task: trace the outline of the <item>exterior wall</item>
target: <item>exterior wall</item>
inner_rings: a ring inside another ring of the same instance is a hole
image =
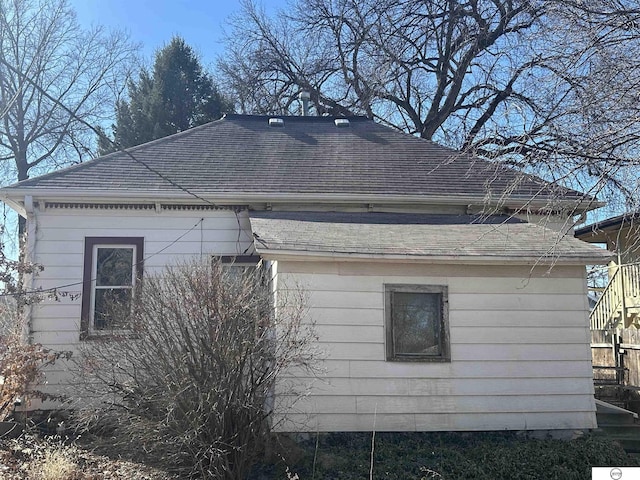
[[[381,263],[279,262],[272,269],[279,288],[297,283],[308,292],[311,318],[316,322],[326,369],[324,378],[315,380],[312,394],[295,405],[289,422],[278,426],[283,431],[468,430],[595,428],[595,416],[587,320],[584,269],[580,267],[556,267],[549,273],[546,268],[531,272],[530,267],[393,265]],[[145,273],[158,269],[181,258],[203,255],[235,255],[244,253],[252,242],[247,216],[227,210],[156,210],[49,208],[37,211],[33,260],[47,266],[35,281],[35,287],[47,288],[68,285],[60,290],[74,296],[43,302],[32,310],[31,329],[33,340],[59,350],[75,350],[79,342],[84,242],[86,236],[144,236]],[[384,339],[384,284],[446,284],[449,289],[449,314],[452,362],[443,364],[386,362]],[[62,361],[47,372],[47,390],[60,391],[68,378]],[[285,395],[276,395],[276,402],[284,406],[289,400]],[[308,379],[294,378],[307,384]]]
[[[545,227],[559,233],[560,235],[559,239],[566,234],[572,235],[574,224],[573,216],[555,214],[557,215],[550,215],[532,214],[523,213],[515,215],[515,216],[525,221]]]
[[[326,353],[324,363],[326,374],[314,381],[311,394],[295,405],[296,413],[277,428],[283,431],[321,431],[422,430],[583,429],[596,427],[588,322],[585,267],[554,267],[550,272],[546,267],[508,266],[449,266],[371,263],[311,263],[278,261],[278,288],[305,288],[309,293],[310,318],[315,321],[321,347]],[[449,317],[452,359],[450,363],[406,363],[385,361],[384,284],[447,284],[449,291]],[[288,405],[291,399],[280,395],[280,405]]]
[[[613,252],[620,251],[621,260],[623,264],[637,263],[640,262],[640,229],[637,224],[634,223],[614,232],[605,232],[607,239],[607,248]]]
[[[143,210],[118,209],[48,208],[44,211],[36,211],[36,241],[31,241],[33,261],[47,267],[35,280],[35,287],[45,289],[62,286],[59,291],[71,295],[61,297],[59,301],[46,300],[32,308],[30,329],[33,341],[57,350],[76,351],[80,336],[81,302],[85,237],[94,236],[121,237],[144,237],[144,263],[145,273],[161,270],[164,266],[189,257],[204,255],[239,255],[252,245],[249,222],[245,212],[240,212],[237,217],[233,211],[208,209],[200,210],[164,210],[158,213],[153,209]],[[47,373],[47,390],[58,390],[58,385],[65,383],[66,374],[64,362],[57,362]]]

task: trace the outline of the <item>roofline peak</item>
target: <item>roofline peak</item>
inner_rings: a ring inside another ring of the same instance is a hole
[[[260,115],[238,114],[226,114],[220,119],[231,121],[251,120],[268,122],[269,119],[276,118],[282,119],[286,122],[294,121],[295,122],[313,122],[334,123],[336,119],[346,119],[352,122],[373,122],[373,120],[365,116],[360,116],[356,115],[350,116],[339,115],[331,116],[314,116],[284,115],[270,114],[272,115]]]

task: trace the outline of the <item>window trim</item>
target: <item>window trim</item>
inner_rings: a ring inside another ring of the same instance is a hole
[[[252,254],[248,255],[212,255],[212,262],[218,262],[221,267],[230,271],[240,271],[244,274],[252,272],[259,274],[263,282],[265,281],[265,271],[262,256]]]
[[[397,362],[451,362],[450,348],[449,317],[448,286],[444,285],[394,284],[385,284],[384,287],[385,300],[384,304],[385,316],[385,340],[386,360]],[[441,355],[405,355],[395,353],[393,338],[393,325],[392,298],[394,292],[403,293],[425,293],[432,294],[436,293],[441,295],[441,307],[440,326],[441,332],[440,341]]]
[[[83,279],[80,334],[80,340],[103,335],[93,328],[91,314],[93,293],[96,280],[93,276],[94,264],[95,261],[94,254],[96,247],[105,246],[111,246],[124,247],[128,246],[135,247],[135,266],[136,280],[141,280],[143,273],[144,245],[144,237],[85,237],[85,242],[83,264]]]
[[[212,258],[219,260],[222,265],[227,266],[258,266],[258,265],[262,259],[259,255],[217,255]]]

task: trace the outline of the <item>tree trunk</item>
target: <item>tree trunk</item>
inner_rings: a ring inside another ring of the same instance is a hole
[[[26,152],[26,148],[19,148],[17,152],[15,157],[16,167],[18,174],[18,181],[25,180],[29,178],[29,167]],[[18,219],[18,228],[20,252],[22,256],[24,237],[26,230],[26,218],[19,216]]]

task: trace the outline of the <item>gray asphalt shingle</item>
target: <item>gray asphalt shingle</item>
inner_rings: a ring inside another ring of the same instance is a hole
[[[59,190],[80,190],[89,194],[93,191],[168,193],[181,193],[175,183],[200,196],[220,194],[346,194],[412,196],[476,196],[480,198],[509,196],[517,199],[580,198],[580,193],[547,183],[538,178],[443,147],[432,142],[401,133],[361,117],[349,118],[349,127],[337,127],[332,117],[284,117],[284,127],[270,127],[266,116],[228,115],[223,119],[162,139],[129,149],[137,161],[127,154],[120,152],[7,187],[7,193],[16,188]]]
[[[431,257],[490,258],[515,260],[519,259],[577,261],[589,259],[595,263],[601,263],[610,257],[611,253],[539,225],[525,222],[506,216],[495,215],[486,217],[465,215],[355,213],[311,212],[261,212],[250,212],[251,227],[256,239],[255,244],[258,253],[275,252],[322,253],[383,256],[388,255]]]

